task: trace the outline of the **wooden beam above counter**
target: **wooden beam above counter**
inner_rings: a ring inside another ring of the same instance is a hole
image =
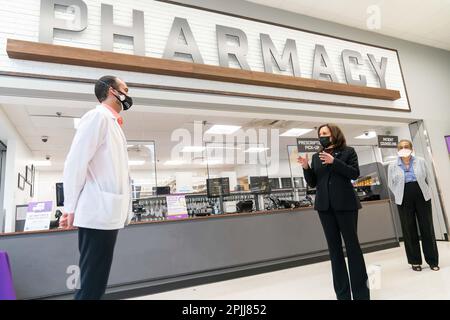
[[[396,90],[359,86],[333,82],[253,71],[222,67],[204,64],[198,64],[180,61],[95,50],[12,39],[8,39],[6,51],[10,58],[16,59],[91,67],[145,73],[209,80],[288,89],[367,98],[393,101],[400,98],[400,92]]]

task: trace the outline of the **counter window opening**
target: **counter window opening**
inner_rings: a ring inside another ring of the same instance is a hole
[[[167,197],[171,195],[180,195],[184,197],[183,209],[186,214],[182,218],[190,218],[221,215],[226,214],[275,212],[279,210],[300,208],[304,207],[309,208],[313,206],[315,193],[315,189],[307,186],[303,173],[296,160],[298,156],[297,146],[288,144],[287,153],[287,159],[280,159],[275,171],[269,164],[267,154],[268,148],[263,144],[231,144],[205,143],[200,156],[193,157],[194,163],[203,164],[205,168],[201,169],[194,165],[190,170],[188,166],[182,169],[173,169],[169,176],[165,176],[164,170],[158,170],[158,188],[149,192],[141,192],[139,197],[134,198],[135,215],[134,222],[150,222],[168,220],[168,209]],[[361,176],[352,183],[361,201],[386,200],[390,198],[387,188],[387,179],[384,171],[379,148],[372,146],[354,146],[359,156]],[[143,191],[145,187],[137,185],[135,178],[134,189]]]
[[[303,171],[297,162],[299,145],[294,145],[295,138],[284,138],[276,144],[271,140],[264,143],[251,143],[244,139],[230,143],[222,139],[204,139],[201,146],[196,148],[187,148],[189,152],[180,152],[180,159],[171,159],[173,144],[165,142],[171,134],[150,131],[145,134],[155,140],[128,140],[128,150],[130,173],[132,184],[132,209],[134,213],[133,224],[164,222],[171,220],[194,220],[198,218],[225,217],[229,215],[273,214],[313,208],[316,189],[308,187],[303,176]],[[367,141],[367,145],[356,145],[354,140],[352,144],[358,154],[360,169],[360,176],[352,182],[360,201],[371,205],[378,201],[389,202],[391,198],[386,181],[386,164],[397,158],[396,149],[386,148],[379,148],[371,141]],[[39,167],[36,174],[37,194],[31,201],[53,201],[56,210],[63,210],[62,205],[57,196],[62,190],[57,184],[61,182],[62,166],[46,169]],[[17,197],[15,207],[15,226],[12,231],[23,232],[28,201]],[[416,153],[421,156],[426,155],[427,146],[420,143],[420,137],[413,138]],[[441,229],[442,222],[436,217],[436,234],[442,234],[446,231]],[[405,125],[401,131],[395,133],[401,138],[408,138],[408,131]],[[395,208],[391,208],[394,224],[399,226]],[[52,212],[51,230],[56,227],[55,220],[57,212]],[[144,117],[140,113],[135,115],[136,121],[140,121]],[[181,124],[175,124],[175,128],[183,125],[185,120],[180,117]],[[155,120],[156,113],[148,117]],[[349,133],[353,130],[350,125],[347,129]],[[161,112],[160,117],[164,118],[165,114]],[[438,207],[435,214],[440,214]],[[418,128],[417,133],[424,132]],[[229,119],[230,123],[238,124]],[[398,228],[400,237],[402,231]]]

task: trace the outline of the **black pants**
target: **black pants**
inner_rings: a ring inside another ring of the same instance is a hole
[[[438,266],[439,261],[438,252],[435,236],[432,215],[431,200],[425,201],[418,182],[405,183],[403,203],[398,206],[406,253],[409,264],[419,265],[422,264],[422,258],[417,227],[416,218],[418,223],[422,240],[423,252],[427,263],[431,266]]]
[[[351,292],[354,300],[370,300],[370,292],[368,286],[368,278],[363,255],[359,242],[357,234],[357,229],[358,211],[349,211],[341,212],[330,209],[329,211],[319,211],[319,216],[323,227],[329,250],[332,267],[333,281],[335,291],[338,300],[351,300]],[[341,234],[344,239],[349,266],[350,282],[343,250]]]
[[[114,249],[118,233],[118,230],[97,230],[93,229],[79,228],[78,231],[79,242],[80,260],[79,264],[80,270],[80,288],[75,295],[75,300],[100,300],[105,292],[112,262]]]

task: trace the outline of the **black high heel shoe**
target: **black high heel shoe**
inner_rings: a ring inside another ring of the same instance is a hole
[[[419,265],[412,265],[412,269],[415,271],[419,271],[418,272],[422,271],[422,267]]]
[[[438,266],[430,266],[430,269],[434,271],[439,271],[440,269],[440,267]]]

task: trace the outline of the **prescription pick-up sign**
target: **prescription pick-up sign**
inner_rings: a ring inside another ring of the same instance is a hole
[[[317,152],[321,149],[321,145],[318,139],[298,138],[297,139],[297,144],[298,152],[301,153]]]

